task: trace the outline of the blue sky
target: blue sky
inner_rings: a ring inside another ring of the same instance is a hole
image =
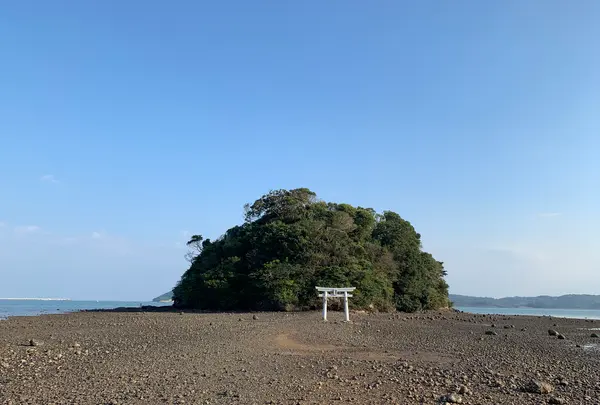
[[[309,187],[323,199],[397,211],[423,234],[424,248],[446,263],[452,293],[494,296],[600,292],[600,212],[600,3],[596,1],[415,2],[391,1],[175,1],[38,2],[25,0],[4,5],[0,21],[0,296],[62,296],[74,298],[146,300],[171,288],[186,268],[184,243],[190,232],[213,238],[242,220],[242,206],[274,188]]]

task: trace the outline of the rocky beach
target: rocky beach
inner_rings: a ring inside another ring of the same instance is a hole
[[[0,404],[92,404],[96,405],[139,404],[433,404],[448,403],[483,404],[600,404],[600,353],[597,349],[600,321],[535,317],[477,315],[447,311],[414,314],[394,313],[352,313],[350,323],[343,323],[343,313],[330,312],[328,322],[321,321],[319,312],[277,313],[187,313],[136,310],[131,312],[92,312],[12,318],[0,322]]]

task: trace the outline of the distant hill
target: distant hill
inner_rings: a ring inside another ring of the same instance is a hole
[[[171,301],[173,297],[173,292],[171,291],[168,292],[163,294],[159,296],[154,298],[152,301],[155,302],[167,301]]]
[[[600,295],[582,295],[572,294],[555,297],[551,296],[523,297],[507,297],[498,299],[494,298],[458,295],[450,294],[449,297],[455,307],[486,307],[509,308],[516,308],[520,307],[533,308],[576,309],[600,309]]]

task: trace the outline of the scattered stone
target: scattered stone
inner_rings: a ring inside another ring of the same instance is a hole
[[[30,339],[29,342],[29,346],[36,347],[34,346],[39,346],[43,343],[42,342],[34,339]]]
[[[177,308],[166,313],[141,317],[134,314],[73,314],[42,318],[35,322],[30,319],[15,319],[0,325],[0,396],[6,405],[81,403],[127,403],[214,404],[218,403],[279,404],[286,395],[290,403],[372,403],[471,404],[569,404],[598,402],[600,386],[594,373],[597,363],[594,355],[584,355],[583,349],[567,352],[579,344],[589,351],[600,339],[589,337],[600,333],[582,321],[567,321],[561,326],[570,336],[567,342],[557,344],[547,341],[558,337],[559,332],[546,338],[542,331],[553,323],[547,319],[513,317],[515,332],[506,318],[474,315],[452,315],[446,320],[437,313],[434,318],[445,323],[435,330],[424,315],[356,314],[352,336],[342,335],[347,329],[330,324],[323,326],[315,313],[270,314],[263,320],[263,312],[194,315],[191,311],[180,317]],[[151,365],[159,365],[177,363],[180,372],[163,375]],[[269,323],[268,330],[255,339],[258,320]],[[28,347],[31,337],[43,339],[43,347]],[[376,352],[377,356],[366,356],[359,350],[345,350],[350,346]],[[401,346],[396,343],[399,330],[407,337]],[[430,361],[447,355],[454,363]],[[308,356],[288,356],[289,352],[305,351]],[[200,344],[189,344],[190,337],[197,339]],[[524,389],[531,377],[537,381]],[[292,324],[300,333],[289,332]],[[342,316],[332,312],[332,321]],[[69,387],[74,378],[78,385]],[[268,384],[268,392],[260,391]]]
[[[558,336],[559,333],[556,330],[550,329],[549,328],[548,333],[551,336]]]
[[[597,333],[593,333],[589,336],[592,338],[600,338],[600,335]]]
[[[558,339],[563,340],[565,339],[565,336],[561,334],[558,334],[557,337]]]
[[[548,394],[554,391],[554,387],[550,384],[549,383],[536,380],[532,380],[527,384],[525,385],[524,390],[525,391],[530,393],[543,394]]]
[[[452,393],[452,394],[447,395],[444,400],[449,403],[455,403],[459,404],[463,402],[463,401],[462,397],[457,394]]]

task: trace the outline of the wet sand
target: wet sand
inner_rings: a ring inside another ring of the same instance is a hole
[[[328,323],[322,321],[318,312],[291,313],[215,314],[164,312],[95,312],[15,318],[0,322],[0,404],[338,404],[437,404],[446,401],[467,404],[600,404],[600,352],[587,345],[600,344],[600,339],[591,337],[592,329],[600,327],[600,322],[542,317],[486,316],[447,312],[419,314],[351,314],[351,324],[342,322],[343,314],[330,311]],[[532,393],[535,387],[528,387],[532,379],[550,384],[553,393]],[[556,329],[565,339],[548,335],[548,329]]]

